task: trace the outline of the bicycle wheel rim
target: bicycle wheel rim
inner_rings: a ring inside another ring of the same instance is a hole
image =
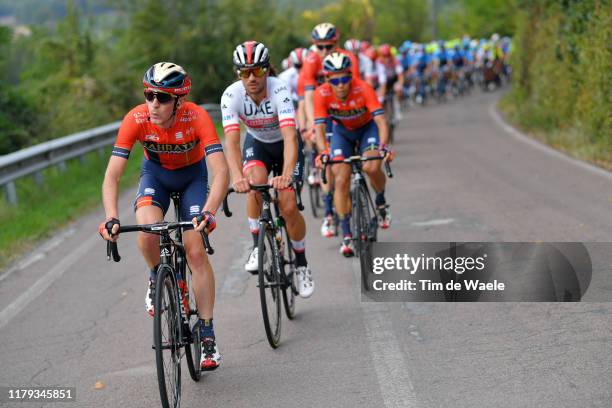
[[[369,280],[372,262],[371,239],[374,232],[370,230],[376,226],[372,227],[372,216],[370,212],[370,207],[368,191],[364,185],[360,185],[359,194],[360,209],[361,213],[359,218],[360,220],[360,252],[359,252],[361,276],[364,290],[369,290]]]
[[[287,230],[286,226],[282,226],[282,231],[283,243],[282,247],[283,265],[281,269],[282,281],[284,282],[283,293],[283,301],[286,315],[289,319],[293,319],[295,315],[296,299],[296,293],[298,292],[297,281],[296,261],[295,256]]]
[[[278,253],[271,227],[267,224],[260,226],[260,233],[258,241],[258,275],[261,309],[266,335],[269,343],[272,348],[277,348],[280,338],[281,314],[280,285],[280,278],[278,264]]]
[[[162,266],[158,271],[158,275],[156,287],[154,325],[154,338],[158,383],[161,401],[164,408],[176,408],[180,406],[180,382],[181,378],[180,363],[181,358],[180,341],[180,327],[181,321],[178,306],[177,291],[172,269]]]

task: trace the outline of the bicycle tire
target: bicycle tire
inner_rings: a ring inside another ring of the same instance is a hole
[[[201,371],[200,362],[202,349],[199,328],[199,319],[197,313],[188,317],[188,324],[183,327],[184,343],[189,344],[185,348],[185,355],[189,374],[193,381],[198,382],[201,377]],[[186,273],[183,273],[183,278],[186,283],[187,281],[187,288],[189,289],[193,288],[191,281],[192,275],[188,267]],[[195,299],[195,295],[190,292],[188,301],[190,310],[196,310]],[[189,309],[185,312],[189,313]]]
[[[357,192],[358,198],[358,208],[359,214],[358,221],[359,223],[358,228],[359,248],[360,272],[362,280],[362,286],[365,291],[369,291],[369,280],[372,262],[371,242],[376,239],[376,233],[371,229],[376,227],[371,224],[377,219],[370,212],[370,199],[367,187],[364,182],[360,184]]]
[[[165,264],[158,269],[155,299],[154,332],[154,339],[157,373],[160,396],[163,408],[178,408],[180,404],[181,384],[181,369],[180,365],[181,355],[181,320],[177,288],[173,269]],[[167,365],[164,360],[164,353],[169,357]],[[163,328],[166,328],[168,332],[164,337]]]
[[[319,216],[318,212],[318,208],[320,208],[319,201],[319,188],[321,187],[314,185],[310,185],[312,184],[308,183],[309,197],[310,205],[312,214],[314,218],[318,218]]]
[[[258,241],[258,276],[261,308],[265,331],[268,342],[272,348],[277,348],[280,340],[281,324],[280,276],[279,271],[279,256],[272,227],[267,223],[261,223]]]
[[[282,259],[281,276],[283,284],[283,289],[282,293],[285,312],[288,319],[292,320],[295,316],[296,300],[296,296],[298,293],[296,258],[288,233],[286,226],[283,223],[282,230],[281,252]]]

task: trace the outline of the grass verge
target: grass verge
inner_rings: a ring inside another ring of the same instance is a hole
[[[612,171],[612,145],[604,138],[599,138],[595,140],[577,128],[571,127],[560,129],[543,126],[539,126],[516,106],[509,91],[500,101],[497,106],[499,111],[503,114],[505,120],[517,128],[531,137],[571,156],[582,161],[588,162],[608,170]]]

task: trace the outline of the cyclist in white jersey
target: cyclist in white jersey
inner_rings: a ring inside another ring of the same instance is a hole
[[[251,184],[267,184],[269,174],[274,168],[278,172],[268,183],[278,190],[280,210],[287,224],[287,228],[296,256],[298,283],[300,297],[310,297],[314,290],[314,282],[305,255],[305,236],[306,230],[304,218],[298,210],[294,192],[291,186],[293,180],[301,183],[304,159],[302,149],[302,142],[296,132],[295,111],[288,85],[279,79],[270,76],[269,51],[263,44],[253,41],[246,41],[235,48],[233,55],[233,60],[239,79],[225,90],[221,99],[222,118],[226,142],[227,157],[232,179],[233,188],[238,192],[249,192]],[[250,230],[253,237],[254,247],[245,266],[246,270],[252,273],[258,273],[258,255],[257,244],[259,229],[260,201],[253,191],[247,198],[247,212]],[[240,149],[240,121],[247,128],[242,153]]]

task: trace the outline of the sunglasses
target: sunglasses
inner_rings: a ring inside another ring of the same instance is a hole
[[[238,77],[245,78],[245,79],[250,77],[251,73],[256,77],[259,78],[263,77],[266,73],[267,73],[268,69],[267,67],[256,67],[258,68],[245,69],[241,69],[237,70]]]
[[[341,84],[346,84],[351,81],[352,77],[350,75],[346,76],[333,78],[329,78],[328,80],[333,86],[337,86]]]
[[[336,46],[333,44],[317,44],[316,47],[320,50],[331,50]]]
[[[145,99],[149,102],[153,102],[156,97],[158,101],[161,104],[165,104],[175,100],[176,96],[166,93],[149,91],[145,91],[144,93]]]

